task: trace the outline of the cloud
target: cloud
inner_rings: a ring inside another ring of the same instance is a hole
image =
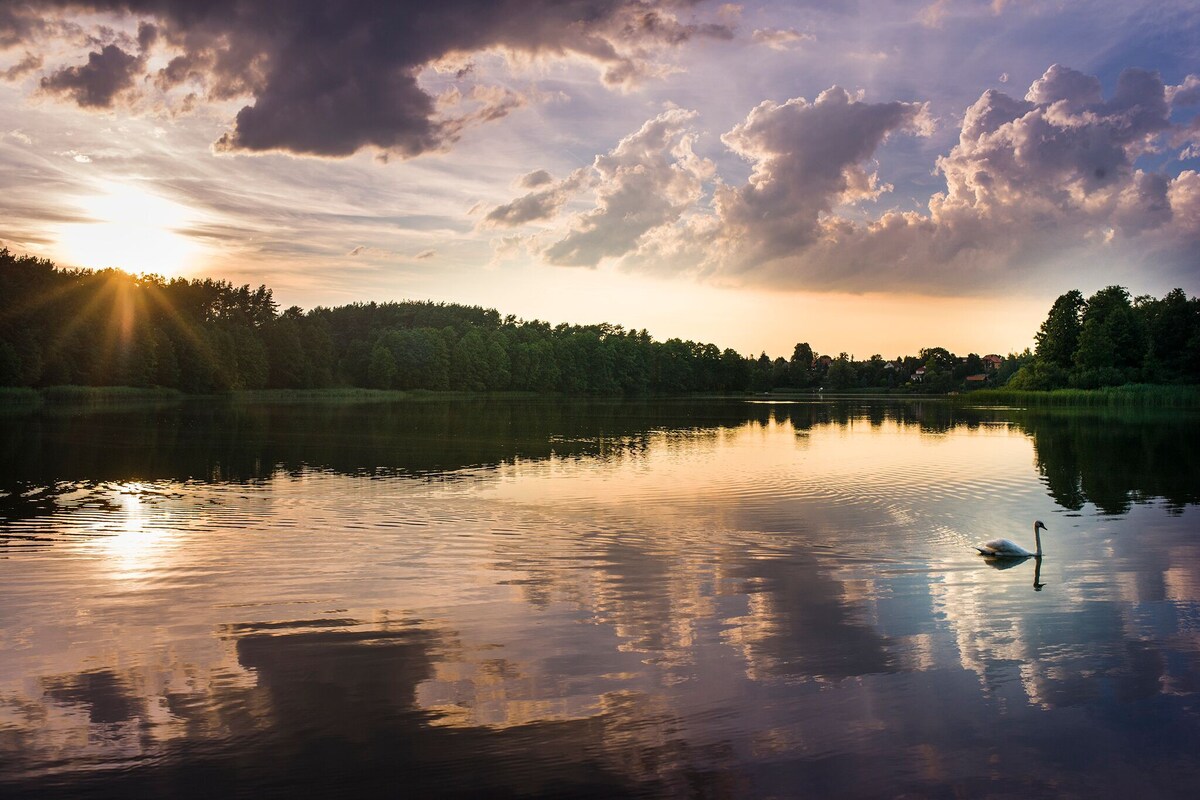
[[[119,95],[132,89],[144,65],[144,58],[126,52],[115,44],[105,45],[99,52],[89,52],[87,64],[79,66],[65,67],[41,79],[40,86],[44,93],[71,97],[78,105],[89,108],[111,108]]]
[[[919,210],[892,208],[869,218],[856,204],[879,201],[890,190],[873,159],[887,139],[897,133],[929,134],[933,126],[925,103],[867,102],[835,85],[811,101],[763,102],[720,139],[730,151],[748,161],[752,170],[745,183],[727,183],[691,151],[693,112],[672,111],[649,122],[594,164],[596,207],[576,217],[538,249],[551,264],[595,266],[607,258],[630,270],[693,273],[721,283],[836,291],[900,290],[951,293],[1009,286],[1082,263],[1137,266],[1179,276],[1195,269],[1194,254],[1200,246],[1200,177],[1190,170],[1175,177],[1140,164],[1139,157],[1156,153],[1164,140],[1189,134],[1196,122],[1171,123],[1171,102],[1187,101],[1187,82],[1170,92],[1156,73],[1130,68],[1120,75],[1108,100],[1097,78],[1055,64],[1033,83],[1023,99],[990,89],[964,112],[957,143],[933,163],[946,185]]]
[[[814,247],[799,249],[786,260],[785,280],[821,281],[832,288],[866,289],[872,286],[946,292],[980,286],[1009,285],[1071,261],[1107,262],[1124,258],[1157,269],[1179,269],[1198,242],[1200,229],[1186,211],[1194,197],[1190,180],[1135,168],[1137,155],[1151,151],[1159,136],[1171,129],[1163,84],[1156,74],[1131,68],[1120,75],[1112,98],[1105,101],[1096,78],[1056,65],[1032,84],[1023,101],[993,90],[984,93],[965,113],[957,146],[937,160],[937,170],[946,180],[946,190],[932,196],[924,213],[892,211],[867,225],[827,218]]]
[[[553,182],[553,177],[549,172],[544,169],[539,169],[530,172],[520,178],[518,185],[522,188],[536,188]]]
[[[1174,107],[1184,107],[1200,105],[1200,76],[1190,73],[1180,85],[1167,87],[1166,96],[1169,103]]]
[[[379,258],[398,259],[404,261],[412,261],[427,260],[436,257],[436,250],[429,248],[421,250],[415,254],[411,255],[384,248],[365,245],[357,245],[344,254],[348,257]]]
[[[918,20],[924,27],[938,29],[942,27],[948,14],[948,10],[951,0],[936,0],[927,6],[923,7],[917,16]]]
[[[782,29],[770,28],[761,28],[753,31],[752,40],[755,42],[776,50],[788,50],[802,42],[814,40],[814,35],[800,32],[793,28]]]
[[[938,161],[938,169],[947,179],[947,194],[937,205],[942,208],[969,208],[984,213],[1025,204],[1049,205],[1064,211],[1098,209],[1134,179],[1133,159],[1148,149],[1157,135],[1170,127],[1164,87],[1158,75],[1131,68],[1120,75],[1113,98],[1106,102],[1102,98],[1098,79],[1055,65],[1032,85],[1023,102],[996,91],[986,92],[965,114],[959,145]]]
[[[1055,64],[1031,85],[1024,99],[1032,103],[1048,105],[1054,103],[1063,103],[1066,107],[1077,110],[1088,105],[1102,103],[1102,88],[1098,78]]]
[[[514,110],[522,107],[528,103],[528,96],[503,87],[489,86],[474,86],[465,95],[455,87],[437,98],[437,105],[442,109],[454,108],[460,111],[457,115],[444,118],[439,126],[443,145],[456,141],[466,129],[480,123],[491,122],[504,118]]]
[[[572,172],[564,181],[554,182],[552,176],[544,170],[539,170],[522,177],[521,186],[545,186],[549,180],[550,186],[533,191],[491,210],[485,217],[482,223],[483,227],[513,227],[554,218],[575,192],[589,183],[591,174],[586,167]]]
[[[883,188],[863,164],[893,131],[927,132],[931,124],[924,104],[896,102],[872,104],[853,98],[844,89],[835,86],[822,92],[812,104],[799,97],[782,104],[763,102],[721,139],[734,152],[751,162],[753,168],[749,181],[741,187],[718,186],[715,205],[722,226],[716,242],[725,251],[725,259],[744,268],[786,255],[814,241],[821,233],[821,217],[838,205],[876,196]]]
[[[494,268],[506,262],[515,260],[525,254],[535,253],[532,237],[517,234],[493,239],[491,243],[492,254],[488,266]]]
[[[1019,284],[1058,269],[1076,269],[1079,263],[1094,263],[1096,270],[1117,262],[1176,275],[1193,268],[1200,232],[1195,213],[1195,181],[1185,173],[1175,178],[1135,166],[1138,156],[1153,151],[1161,136],[1172,132],[1164,85],[1156,74],[1132,68],[1121,74],[1112,97],[1106,101],[1096,78],[1056,65],[1033,83],[1023,100],[993,90],[984,93],[964,114],[958,143],[935,163],[937,171],[946,181],[946,190],[932,196],[924,212],[889,211],[867,224],[828,215],[820,221],[816,236],[773,264],[751,263],[751,277],[795,285],[820,285],[832,289],[865,290],[883,288],[948,292],[977,290],[981,287]]]
[[[33,39],[53,36],[62,37],[77,37],[81,31],[78,26],[68,21],[55,19],[52,13],[44,16],[26,4],[6,3],[0,3],[0,50],[5,50],[28,42]]]
[[[596,203],[592,209],[573,218],[566,235],[545,249],[542,255],[549,263],[566,266],[595,266],[606,257],[620,257],[635,249],[644,235],[652,230],[673,224],[703,196],[703,182],[713,174],[713,164],[692,152],[695,136],[689,129],[696,113],[673,108],[648,121],[636,132],[624,138],[608,154],[597,156],[591,167],[596,183]]]
[[[814,241],[820,235],[822,215],[839,205],[877,196],[889,188],[862,165],[892,131],[926,131],[931,123],[923,103],[866,103],[833,86],[811,103],[799,97],[782,104],[763,102],[721,139],[730,150],[752,163],[752,174],[744,186],[733,187],[716,180],[711,210],[699,207],[716,172],[712,162],[694,154],[696,112],[677,109],[664,112],[621,141],[610,153],[597,157],[590,169],[597,198],[594,208],[572,219],[565,234],[541,250],[548,263],[569,266],[596,266],[605,258],[621,259],[627,267],[663,271],[678,265],[707,265],[708,272],[746,273]],[[494,209],[488,216],[491,223],[514,227],[530,219],[549,219],[579,187],[556,184]]]
[[[23,59],[7,69],[0,73],[0,78],[9,81],[15,81],[27,74],[41,68],[44,60],[41,56],[27,53]]]
[[[224,0],[215,4],[181,0],[32,0],[0,10],[0,42],[27,42],[54,34],[42,21],[75,11],[128,15],[140,21],[137,44],[142,50],[154,46],[176,54],[152,77],[163,92],[190,83],[211,101],[251,97],[214,148],[223,152],[281,151],[316,156],[347,156],[367,147],[405,158],[450,146],[467,126],[498,119],[520,103],[512,93],[490,98],[473,95],[482,107],[459,117],[442,117],[435,100],[418,82],[423,68],[441,59],[488,50],[528,57],[579,57],[601,65],[604,83],[621,88],[665,71],[656,54],[695,38],[730,39],[730,25],[680,19],[693,3],[681,0],[653,3],[642,0],[592,0],[564,3],[547,0],[444,0],[440,2],[376,0],[347,4],[326,0]],[[66,67],[44,81],[45,90],[71,98],[84,107],[110,107],[145,64],[115,44],[108,44],[83,67]]]

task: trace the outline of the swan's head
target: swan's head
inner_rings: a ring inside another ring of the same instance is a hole
[[[1035,531],[1039,529],[1048,530],[1042,521],[1037,520],[1034,525]]]

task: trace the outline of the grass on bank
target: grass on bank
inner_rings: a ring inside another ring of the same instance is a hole
[[[458,391],[412,390],[385,390],[361,388],[285,389],[273,390],[237,390],[209,395],[190,395],[175,389],[113,386],[103,387],[64,385],[36,389],[24,387],[0,387],[0,408],[79,407],[100,407],[171,403],[200,398],[213,398],[246,404],[331,403],[366,403],[405,400],[433,400],[480,396],[484,393]],[[489,392],[486,396],[519,397],[539,396],[528,392]]]
[[[1175,386],[1139,384],[1128,385],[1091,390],[1063,389],[1048,391],[1024,391],[1000,389],[981,389],[956,397],[958,402],[974,405],[988,405],[1001,404],[1031,407],[1110,407],[1179,408],[1200,408],[1200,386]]]
[[[239,390],[220,395],[238,403],[361,403],[388,402],[402,400],[434,400],[469,397],[538,397],[538,393],[513,391],[497,392],[480,392],[420,389],[404,390],[389,390],[346,387],[344,388]]]
[[[41,404],[41,395],[36,389],[22,387],[0,387],[0,407],[15,407],[36,406]]]
[[[43,402],[52,405],[104,405],[123,404],[131,402],[166,401],[181,399],[184,395],[180,390],[165,388],[145,388],[122,386],[107,386],[101,387],[70,385],[46,387],[40,391]]]
[[[0,410],[21,411],[46,408],[122,409],[140,406],[169,404],[178,402],[186,396],[175,389],[126,387],[99,387],[67,385],[35,389],[23,387],[0,387]]]

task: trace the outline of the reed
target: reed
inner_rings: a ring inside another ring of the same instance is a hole
[[[36,406],[41,403],[41,398],[36,389],[22,387],[0,387],[0,406],[7,407],[17,407]]]
[[[38,390],[42,403],[49,405],[70,405],[87,406],[140,404],[148,402],[178,401],[185,396],[179,390],[159,387],[147,388],[120,386],[104,386],[100,387],[71,385],[45,387]]]
[[[1121,386],[1090,390],[1072,389],[1061,389],[1049,391],[1027,391],[999,389],[982,389],[956,397],[955,401],[969,405],[1016,405],[1028,407],[1111,407],[1170,408],[1200,408],[1200,386],[1176,386],[1141,384],[1129,384]]]
[[[544,396],[534,392],[513,391],[482,392],[420,389],[400,390],[388,390],[346,387],[340,388],[300,389],[236,390],[220,396],[229,398],[232,402],[246,404],[369,403],[422,400],[437,400],[457,398],[505,397],[517,397],[528,398]]]

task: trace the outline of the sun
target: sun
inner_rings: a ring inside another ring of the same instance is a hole
[[[167,277],[180,275],[190,270],[204,250],[200,244],[180,231],[196,224],[200,216],[197,212],[134,183],[107,181],[98,185],[96,193],[81,198],[76,204],[89,221],[64,224],[59,227],[57,238],[62,260],[71,265],[92,268],[116,267],[131,273],[156,273]]]

